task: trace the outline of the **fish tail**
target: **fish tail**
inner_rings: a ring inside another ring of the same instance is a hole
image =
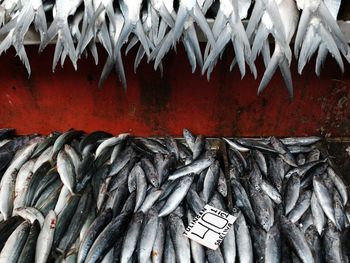
[[[325,44],[323,42],[319,47],[317,56],[316,60],[315,71],[317,76],[319,77],[321,72],[321,68],[327,56],[328,52]]]
[[[194,52],[189,40],[187,37],[184,37],[183,42],[186,53],[190,64],[191,65],[192,73],[194,73],[196,69],[196,57],[195,52]]]
[[[91,41],[88,46],[89,46],[90,51],[94,59],[96,65],[98,65],[98,61],[99,61],[97,49],[96,44],[94,41]]]
[[[213,33],[209,26],[209,25],[201,9],[196,0],[196,3],[191,13],[191,16],[194,18],[198,25],[207,37],[209,43],[213,46],[215,45],[215,41]]]
[[[196,59],[196,60],[200,67],[201,69],[203,66],[203,60],[201,51],[197,35],[197,34],[193,24],[192,26],[189,27],[187,33],[188,33],[187,36],[190,43],[194,52]]]
[[[127,55],[132,48],[139,42],[138,38],[135,36],[130,40],[125,52],[125,55]]]
[[[98,87],[100,88],[104,85],[103,84],[110,74],[113,68],[114,64],[114,62],[112,57],[108,57],[101,73],[101,75],[98,83]]]
[[[115,68],[120,81],[121,81],[123,89],[124,93],[125,91],[126,93],[127,85],[125,74],[124,67],[120,51],[119,51],[117,55],[116,54],[116,59]]]
[[[136,74],[137,69],[141,61],[145,54],[145,51],[142,45],[141,46],[140,45],[135,59],[134,66],[134,73]]]
[[[104,23],[98,33],[98,37],[103,46],[106,50],[109,56],[113,56],[112,45],[110,37],[108,30],[107,25]]]
[[[266,69],[263,77],[260,83],[258,90],[258,95],[265,89],[268,83],[269,83],[273,76],[283,57],[283,54],[281,50],[278,45],[276,45],[274,53]]]
[[[303,10],[303,11],[301,14],[297,31],[295,39],[294,48],[294,53],[296,58],[298,58],[300,49],[309,24],[311,13],[309,9],[307,8]]]
[[[175,44],[180,38],[181,37],[183,28],[189,14],[187,12],[186,8],[182,5],[180,3],[180,6],[178,10],[176,19],[174,27],[174,34],[173,32],[174,40],[173,38],[174,45],[175,47]]]

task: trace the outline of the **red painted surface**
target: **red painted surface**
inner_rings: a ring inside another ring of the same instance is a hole
[[[259,61],[257,66],[259,74],[258,80],[254,80],[249,72],[241,82],[237,67],[230,73],[228,69],[232,56],[226,55],[216,67],[210,83],[197,72],[193,75],[182,48],[178,48],[178,54],[172,53],[166,58],[164,65],[164,78],[160,78],[160,72],[153,72],[153,65],[148,65],[143,61],[135,76],[132,67],[135,54],[130,54],[125,60],[128,84],[128,91],[124,94],[114,73],[109,78],[102,89],[97,89],[97,82],[106,56],[101,50],[100,64],[96,67],[91,58],[79,62],[76,73],[67,59],[64,69],[57,68],[55,73],[51,73],[51,65],[54,48],[50,47],[38,56],[36,46],[26,47],[32,66],[32,75],[29,80],[24,68],[12,51],[0,57],[1,66],[0,75],[0,127],[15,127],[20,135],[33,132],[46,134],[54,130],[64,131],[70,128],[81,129],[87,132],[95,130],[105,130],[114,133],[129,131],[136,135],[147,136],[167,134],[177,136],[181,135],[183,127],[208,136],[257,136],[276,135],[280,136],[325,134],[335,136],[350,136],[350,97],[349,93],[350,77],[350,69],[348,65],[343,76],[330,58],[320,80],[315,76],[313,65],[309,65],[305,70],[303,76],[299,76],[293,67],[293,75],[295,95],[293,102],[289,100],[279,73],[274,77],[269,86],[260,97],[256,96],[257,88],[264,69]]]

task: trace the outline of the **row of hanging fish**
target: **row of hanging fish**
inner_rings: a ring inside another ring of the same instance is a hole
[[[100,79],[100,86],[114,68],[125,90],[127,85],[123,63],[122,48],[126,46],[125,55],[134,47],[138,49],[134,65],[135,72],[142,59],[154,62],[154,70],[160,69],[161,74],[165,66],[162,62],[166,54],[177,47],[179,41],[183,45],[193,72],[199,67],[202,75],[207,74],[208,81],[216,64],[226,49],[234,48],[234,56],[230,69],[237,65],[243,78],[246,73],[246,64],[256,79],[258,73],[254,63],[261,52],[266,69],[257,92],[262,92],[279,67],[290,96],[293,96],[293,87],[290,67],[292,62],[293,52],[298,64],[298,70],[300,74],[308,61],[316,54],[316,74],[320,75],[322,65],[329,53],[334,58],[343,73],[344,69],[343,56],[348,63],[350,59],[349,46],[337,23],[337,16],[342,0],[316,0],[312,1],[294,0],[176,0],[121,0],[117,1],[107,0],[2,0],[0,4],[0,33],[4,38],[0,45],[0,54],[13,46],[27,69],[29,76],[31,72],[29,60],[26,54],[24,43],[26,32],[32,27],[39,32],[41,44],[38,51],[42,51],[56,37],[56,45],[52,68],[53,72],[60,60],[62,66],[68,56],[77,70],[77,60],[83,55],[91,54],[98,64],[98,53],[95,42],[100,42],[108,54]],[[204,33],[207,41],[205,50],[201,49],[197,35],[196,26]],[[211,28],[205,16],[209,10],[214,13],[214,22]],[[293,36],[295,36],[294,53],[290,47]],[[273,52],[270,51],[269,36],[273,39]],[[243,19],[250,19],[245,29]]]
[[[320,152],[315,144],[320,138],[314,137],[278,139],[274,137],[260,140],[226,140],[226,148],[214,149],[209,141],[202,136],[197,136],[185,129],[183,141],[170,138],[135,138],[126,133],[115,136],[99,131],[88,134],[74,130],[63,133],[53,133],[48,136],[13,136],[14,129],[2,129],[0,133],[0,162],[1,166],[0,203],[0,263],[31,262],[122,262],[154,262],[217,263],[252,262],[349,262],[349,239],[348,230],[350,213],[346,185],[329,164],[328,156]],[[206,204],[235,215],[236,220],[217,250],[208,249],[185,236],[183,232]]]

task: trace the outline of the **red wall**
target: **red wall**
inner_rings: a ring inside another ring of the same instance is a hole
[[[157,135],[181,135],[183,127],[208,136],[259,136],[276,135],[281,136],[321,134],[335,136],[350,136],[350,103],[349,99],[350,67],[346,66],[346,73],[342,76],[333,61],[329,58],[320,80],[315,76],[313,62],[305,70],[303,76],[299,76],[293,67],[293,74],[295,95],[294,100],[290,101],[279,72],[261,96],[256,95],[259,80],[254,80],[249,73],[241,82],[237,67],[233,72],[229,72],[232,55],[226,55],[216,68],[209,83],[198,71],[193,75],[182,48],[178,48],[178,54],[172,53],[168,55],[164,63],[165,67],[164,78],[144,61],[139,68],[137,74],[133,73],[133,61],[136,53],[130,54],[125,60],[128,84],[127,91],[125,95],[114,74],[109,78],[101,90],[96,87],[105,58],[105,52],[101,50],[100,64],[96,66],[90,57],[79,62],[77,73],[67,59],[64,69],[56,68],[56,73],[50,72],[54,49],[52,45],[38,56],[37,46],[26,46],[32,67],[32,76],[28,80],[26,71],[12,51],[0,57],[1,68],[0,73],[0,127],[16,127],[18,134],[33,133],[41,133],[46,134],[54,130],[64,131],[70,128],[81,129],[86,131],[105,130],[114,133],[129,131],[136,135],[148,136]],[[259,61],[257,65],[260,80],[264,69]]]

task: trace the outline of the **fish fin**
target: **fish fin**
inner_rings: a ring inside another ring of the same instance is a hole
[[[277,3],[274,1],[269,1],[269,4],[266,5],[266,9],[268,13],[269,17],[270,17],[275,29],[275,36],[279,41],[280,43],[284,45],[287,44],[286,36],[286,32],[285,32],[282,19],[279,12]]]
[[[255,61],[257,57],[260,53],[263,47],[265,42],[268,38],[269,32],[267,28],[261,23],[255,35],[254,40],[252,46],[252,54],[251,56],[253,61]],[[267,66],[266,63],[265,66]]]
[[[319,47],[317,56],[316,61],[315,70],[316,74],[318,77],[320,76],[321,68],[327,56],[328,52],[326,45],[323,43],[321,43],[321,45]]]
[[[145,54],[145,49],[144,51],[142,44],[141,47],[140,45],[135,59],[134,66],[134,73],[136,74],[137,69],[141,61]]]
[[[232,43],[233,43],[235,54],[235,55],[238,65],[241,74],[241,78],[243,78],[245,75],[245,59],[244,55],[243,44],[239,41],[236,40],[236,38],[231,38]]]
[[[63,40],[62,38],[62,40],[64,47],[67,51],[69,57],[72,62],[75,69],[76,71],[77,69],[77,56],[73,40],[69,29],[68,25],[66,25],[62,27]]]
[[[157,35],[155,39],[155,45],[158,45],[164,37],[166,33],[166,31],[168,27],[167,23],[165,21],[161,20],[159,26],[159,27]]]
[[[262,50],[262,54],[265,67],[267,67],[269,63],[271,58],[270,45],[268,39],[266,39],[263,44]]]
[[[80,56],[83,51],[84,51],[91,41],[95,41],[93,39],[94,37],[92,29],[91,28],[84,34],[82,34],[81,38],[78,43],[77,52],[79,56]]]
[[[105,24],[104,22],[100,29],[98,33],[97,34],[99,39],[103,46],[106,50],[109,56],[113,56],[113,54],[112,45],[109,33],[106,22]]]
[[[143,27],[140,21],[138,21],[135,28],[134,32],[138,37],[140,41],[140,42],[144,49],[147,56],[150,56],[150,48],[148,43],[148,39],[144,32]]]
[[[34,22],[35,26],[38,30],[40,34],[40,38],[42,42],[44,40],[47,30],[47,23],[46,19],[45,12],[42,5],[38,8],[38,9],[35,16]]]
[[[259,24],[260,19],[261,20],[264,10],[264,9],[263,5],[261,1],[256,1],[251,15],[247,26],[246,31],[249,40],[250,39],[251,39],[256,28]]]
[[[201,69],[203,66],[203,60],[201,51],[197,35],[194,25],[192,25],[188,28],[187,32],[187,36],[196,57],[196,60],[200,67]]]
[[[125,74],[124,67],[120,51],[119,51],[117,55],[116,54],[115,69],[116,71],[120,81],[121,81],[123,89],[124,93],[125,91],[126,93],[127,85]]]
[[[88,46],[93,57],[96,65],[98,65],[99,58],[98,57],[98,53],[95,41],[91,41]]]
[[[55,72],[55,69],[57,65],[59,59],[62,53],[64,47],[63,46],[61,34],[59,31],[57,42],[56,43],[54,55],[52,67],[52,71]]]
[[[125,52],[125,55],[129,54],[128,53],[139,41],[137,37],[138,36],[132,36],[134,37],[130,40]]]
[[[1,41],[0,48],[0,55],[4,52],[5,52],[11,47],[12,43],[13,35],[13,31],[9,31],[11,32]]]
[[[329,32],[321,25],[320,24],[319,32],[322,40],[325,44],[327,48],[337,62],[340,68],[342,73],[344,73],[344,66],[342,58],[336,43]]]
[[[174,47],[175,45],[175,44],[180,38],[181,37],[184,26],[185,23],[189,15],[185,7],[180,3],[179,9],[178,10],[176,19],[175,24],[173,30],[174,30],[173,34],[174,38]]]
[[[156,57],[154,65],[154,69],[158,69],[157,68],[159,64],[166,54],[170,49],[173,44],[174,34],[173,36],[174,32],[173,30],[170,30],[165,37],[160,45],[161,45]]]
[[[311,58],[316,51],[319,46],[321,41],[319,37],[315,34],[312,28],[310,28],[307,32],[304,39],[300,52],[300,55],[298,61],[298,73],[301,74],[306,64]]]
[[[205,61],[204,65],[202,69],[202,73],[204,76],[205,71],[216,61],[219,55],[225,48],[228,42],[230,41],[231,37],[231,30],[229,26],[230,25],[226,25],[224,29],[221,32],[218,37],[215,45],[212,49]],[[208,78],[208,73],[207,76]]]
[[[197,24],[201,29],[206,36],[208,40],[209,43],[213,46],[215,46],[215,41],[212,30],[211,30],[207,21],[201,9],[196,0],[196,3],[193,9],[192,8],[191,16],[193,17]]]
[[[59,19],[55,19],[51,24],[49,28],[48,29],[46,36],[42,42],[41,43],[39,47],[39,52],[43,51],[43,50],[49,43],[58,33],[59,29],[59,25],[60,21]]]
[[[277,46],[276,45],[274,53],[265,71],[262,79],[259,86],[258,91],[258,95],[264,90],[272,78],[280,62],[283,55],[279,47]]]
[[[110,21],[114,21],[115,17],[114,9],[113,5],[113,1],[108,1],[106,6],[105,4],[105,9],[107,16],[109,20]],[[111,23],[113,28],[114,28],[115,31],[115,24],[113,23]]]
[[[293,86],[291,73],[290,68],[290,66],[288,62],[287,58],[284,57],[280,63],[279,66],[281,73],[287,88],[290,99],[294,98],[293,97]]]
[[[79,57],[85,49],[88,44],[86,42],[85,38],[87,38],[87,35],[89,31],[90,27],[89,25],[92,20],[94,15],[93,13],[94,13],[91,0],[84,0],[84,15],[82,23],[81,33],[81,37],[78,42],[77,49]],[[89,39],[91,40],[92,36],[93,38],[93,32],[91,32],[91,35]]]
[[[130,34],[132,30],[132,25],[129,20],[125,20],[124,24],[120,33],[117,41],[115,47],[114,56],[116,61],[116,56],[121,49],[125,42],[127,41]]]
[[[152,6],[151,9],[151,29],[148,38],[152,40],[153,43],[155,43],[158,33],[160,22],[160,18],[158,13]]]
[[[166,24],[172,28],[174,28],[175,24],[175,22],[168,10],[164,4],[163,2],[160,8],[159,13],[161,17],[166,23]]]
[[[334,34],[338,39],[337,43],[339,48],[339,49],[343,49],[346,51],[348,47],[348,45],[344,35],[340,29],[336,21],[333,17],[332,15],[323,1],[320,1],[320,4],[318,8],[318,12],[319,14],[322,18],[322,20],[327,27],[329,28],[332,35]]]
[[[0,35],[4,35],[9,32],[16,27],[17,22],[18,18],[19,17],[14,17],[16,18],[13,18],[3,26],[1,27],[0,31]]]
[[[112,57],[107,57],[107,59],[102,71],[101,74],[98,85],[99,88],[102,87],[103,84],[110,74],[112,70],[114,65],[114,61]]]
[[[295,39],[294,48],[294,53],[296,58],[298,58],[300,49],[302,45],[302,42],[307,31],[309,25],[311,13],[309,9],[307,8],[303,10],[301,14],[297,31]]]
[[[25,51],[24,46],[22,46],[18,49],[16,49],[17,54],[22,62],[25,66],[27,70],[28,74],[28,78],[30,77],[31,73],[31,69],[29,61],[27,55]]]
[[[213,35],[216,40],[223,29],[226,23],[227,23],[227,19],[221,10],[219,8],[219,10],[216,17],[213,25],[212,28]]]
[[[190,64],[191,65],[192,73],[194,73],[196,69],[196,57],[195,52],[194,52],[190,43],[190,42],[187,37],[184,37],[183,42],[186,53]]]
[[[61,67],[63,68],[64,67],[64,63],[67,55],[67,52],[64,48],[61,55]]]
[[[201,9],[202,9],[203,14],[205,15],[209,9],[213,4],[214,0],[205,0],[203,4]]]

